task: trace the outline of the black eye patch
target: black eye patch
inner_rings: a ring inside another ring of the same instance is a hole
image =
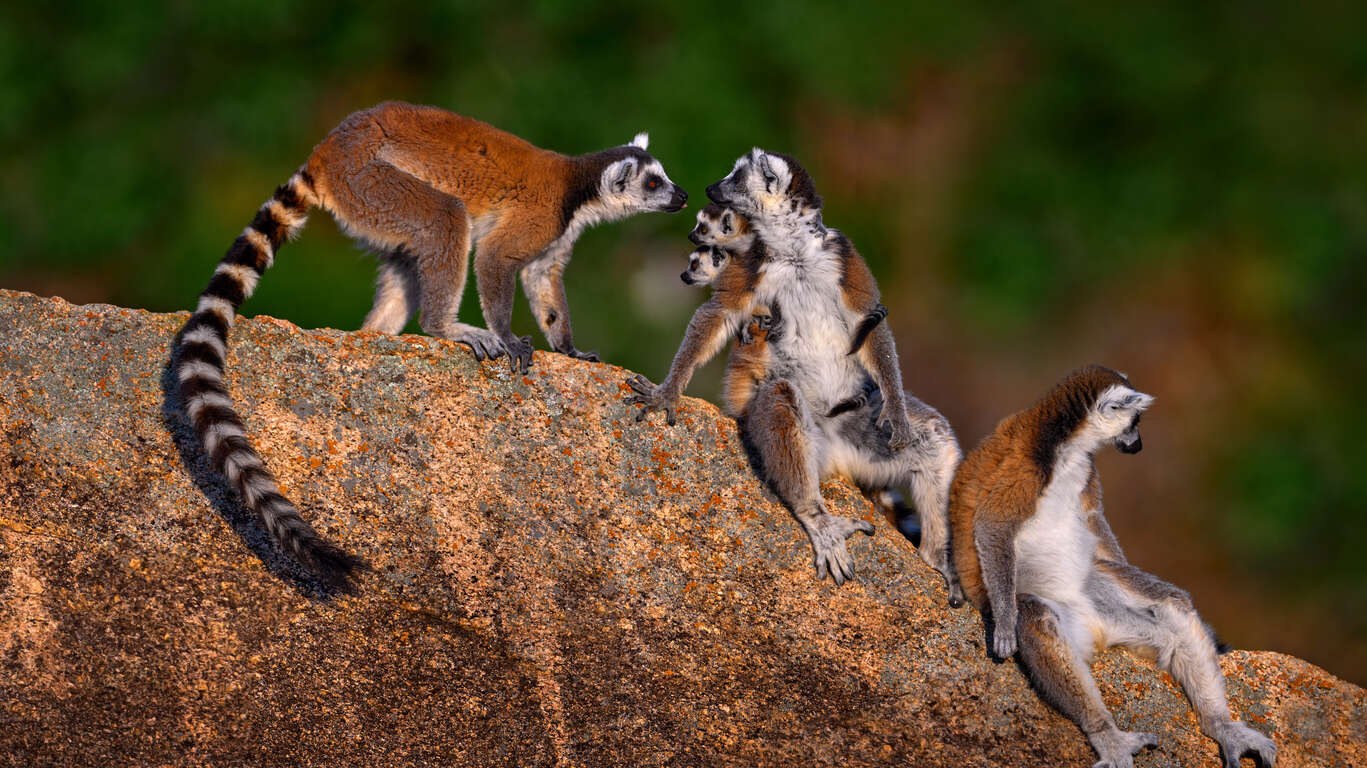
[[[664,180],[659,176],[653,173],[646,176],[645,187],[649,190],[655,190],[660,187]]]

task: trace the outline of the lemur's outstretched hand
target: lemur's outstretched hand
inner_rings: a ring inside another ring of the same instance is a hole
[[[636,394],[632,395],[627,398],[629,404],[642,406],[636,417],[636,422],[644,421],[651,411],[663,411],[666,416],[666,423],[671,426],[675,425],[676,421],[675,409],[676,397],[669,396],[662,387],[653,384],[643,376],[638,374],[627,379],[627,383]]]
[[[888,437],[888,447],[894,451],[899,451],[911,444],[913,435],[913,428],[904,408],[899,414],[895,408],[891,414],[886,402],[876,422],[879,429],[883,431]]]
[[[579,351],[575,347],[571,346],[566,350],[556,350],[559,352],[573,358],[590,362],[601,362],[601,358],[596,351],[584,352]]]

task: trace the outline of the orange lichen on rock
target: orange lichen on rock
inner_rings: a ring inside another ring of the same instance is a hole
[[[810,545],[795,521],[754,476],[730,421],[705,402],[687,400],[677,426],[634,422],[620,369],[538,352],[530,376],[511,376],[504,360],[478,364],[465,347],[438,339],[302,330],[271,318],[242,320],[230,331],[229,386],[253,438],[314,526],[373,566],[354,597],[323,594],[268,539],[207,463],[168,395],[167,355],[184,317],[70,304],[0,290],[0,723],[0,753],[17,765],[642,766],[668,765],[1090,766],[1094,755],[1077,728],[1039,701],[1016,665],[990,662],[976,613],[947,610],[941,581],[890,527],[850,542],[860,582],[840,588],[813,578]],[[1282,766],[1351,766],[1367,761],[1367,693],[1311,665],[1279,654],[1237,651],[1223,658],[1234,714],[1275,736]],[[1144,765],[1216,765],[1213,743],[1201,735],[1179,690],[1147,661],[1111,651],[1097,663],[1097,680],[1121,727],[1158,732],[1161,746],[1138,760]],[[871,506],[853,486],[835,480],[821,489],[834,514],[870,518]]]

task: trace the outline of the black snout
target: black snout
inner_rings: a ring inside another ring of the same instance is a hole
[[[696,228],[688,235],[689,241],[694,244],[700,246],[703,244],[702,236],[698,232]]]
[[[681,273],[680,277],[683,283],[690,286],[694,285],[694,281],[692,277],[691,272],[687,271]]]
[[[1126,442],[1122,441],[1117,444],[1118,450],[1125,454],[1135,454],[1141,451],[1143,446],[1141,437],[1137,435],[1132,442]]]
[[[705,188],[705,193],[711,201],[724,206],[727,202],[721,190],[721,182],[717,182]]]
[[[688,196],[685,190],[677,185],[674,185],[669,205],[665,210],[670,213],[677,212],[685,207]]]

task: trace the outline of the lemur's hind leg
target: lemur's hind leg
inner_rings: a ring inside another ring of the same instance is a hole
[[[1178,681],[1197,714],[1202,731],[1220,744],[1226,767],[1239,768],[1242,756],[1251,756],[1258,765],[1270,768],[1275,762],[1276,746],[1270,738],[1231,718],[1227,702],[1224,677],[1219,665],[1216,644],[1184,591],[1128,564],[1101,561],[1087,585],[1100,611],[1108,641],[1156,656],[1157,663]]]
[[[805,404],[787,381],[767,380],[759,386],[742,425],[746,438],[757,452],[766,478],[803,527],[812,542],[817,579],[822,579],[828,573],[838,586],[854,576],[854,566],[845,540],[856,532],[873,533],[872,523],[832,515],[827,511],[819,490],[820,466],[812,436],[816,433]]]
[[[1133,755],[1145,748],[1157,746],[1156,734],[1120,731],[1104,704],[1088,666],[1089,648],[1079,646],[1090,641],[1089,632],[1079,617],[1067,608],[1028,594],[1017,597],[1018,657],[1041,697],[1078,725],[1087,737],[1100,759],[1092,768],[1133,768]]]
[[[410,256],[418,279],[422,329],[428,333],[469,345],[478,359],[499,356],[506,351],[495,333],[457,321],[457,314],[466,281],[470,243],[470,219],[461,201],[384,161],[371,161],[347,175],[345,184],[332,184],[334,213],[347,232],[378,249],[389,251],[400,249]]]
[[[909,484],[913,502],[921,521],[921,540],[917,554],[945,578],[951,606],[957,608],[964,603],[964,594],[952,562],[948,515],[949,493],[955,472],[962,459],[962,453],[952,429],[946,419],[938,412],[907,392],[906,398],[908,415],[915,430],[924,431],[924,439],[915,441],[902,451],[913,459]]]
[[[420,304],[420,283],[410,257],[401,250],[381,255],[374,303],[362,326],[362,330],[374,330],[392,334],[399,334],[417,311]]]

